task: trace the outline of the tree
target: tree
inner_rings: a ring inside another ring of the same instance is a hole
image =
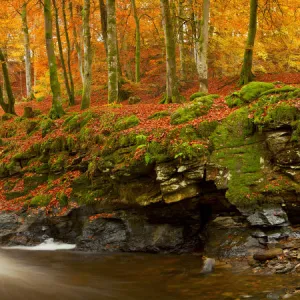
[[[27,19],[27,8],[28,2],[24,2],[22,6],[21,14],[22,20],[22,27],[24,36],[24,40],[25,60],[25,66],[26,86],[26,94],[28,99],[33,99],[34,97],[33,91],[32,88],[32,80],[31,59],[30,42],[29,31]]]
[[[64,80],[67,93],[69,100],[69,104],[73,105],[74,103],[74,94],[71,93],[70,85],[68,75],[64,57],[60,31],[59,22],[59,11],[56,2],[56,0],[52,0],[53,5],[55,14],[56,35],[59,51],[61,65],[63,72]]]
[[[2,71],[5,85],[8,102],[7,100],[7,104],[4,100],[2,89],[1,88],[0,95],[0,104],[3,109],[6,112],[4,113],[16,114],[14,106],[15,102],[14,96],[12,90],[10,81],[9,76],[8,70],[6,62],[5,57],[1,48],[0,49],[0,63],[2,67]]]
[[[107,10],[106,6],[104,2],[104,0],[99,0],[99,4],[101,20],[101,27],[103,40],[106,54],[106,56],[108,51],[107,46]]]
[[[257,28],[257,18],[258,0],[250,0],[250,16],[249,21],[248,36],[245,50],[244,55],[244,57],[242,69],[240,76],[239,84],[242,85],[246,84],[253,80],[254,75],[253,75],[252,71],[253,55],[253,51],[255,40]]]
[[[64,30],[67,46],[67,59],[68,73],[70,85],[70,90],[69,101],[70,105],[74,105],[75,103],[75,97],[74,84],[71,66],[71,45],[69,36],[67,19],[66,12],[66,0],[62,0],[62,8],[63,18]]]
[[[137,11],[136,4],[135,0],[131,0],[131,3],[133,11],[135,21],[136,29],[136,41],[135,60],[135,81],[138,83],[140,80],[140,59],[141,55],[140,50],[141,46],[140,27],[140,22],[139,17]]]
[[[65,113],[62,107],[61,98],[60,84],[58,79],[56,59],[54,49],[53,37],[52,26],[52,17],[51,0],[44,0],[44,13],[45,29],[46,49],[48,61],[48,65],[50,74],[50,84],[53,97],[52,100],[52,106],[50,112],[50,118],[54,119],[59,118]]]
[[[119,79],[118,62],[118,53],[117,40],[116,21],[115,0],[107,0],[107,38],[108,60],[108,102],[111,103],[119,101],[119,90],[118,83]]]
[[[81,79],[82,83],[84,79],[83,70],[83,61],[81,48],[80,43],[78,40],[77,33],[76,25],[74,20],[73,9],[73,5],[71,1],[70,0],[69,5],[70,17],[73,30],[73,40],[78,59],[78,63]]]
[[[208,62],[207,64],[208,48],[209,26],[209,16],[210,4],[210,0],[203,0],[203,13],[202,20],[200,24],[200,37],[199,41],[196,42],[198,55],[197,68],[199,79],[199,91],[204,92],[208,92]]]
[[[82,96],[81,109],[85,109],[89,107],[90,106],[91,86],[91,79],[92,81],[91,75],[92,67],[91,69],[92,61],[91,42],[90,23],[89,25],[90,19],[90,0],[84,0],[84,5],[82,14],[83,16],[83,34],[84,56],[84,72],[83,89]]]
[[[170,13],[169,0],[160,0],[163,23],[166,51],[166,66],[167,70],[166,87],[166,93],[162,103],[176,103],[181,102],[182,98],[179,92],[178,87],[178,82],[176,72],[176,46],[175,42],[174,31],[171,17]]]

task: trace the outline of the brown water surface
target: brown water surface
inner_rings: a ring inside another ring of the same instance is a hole
[[[190,300],[209,299],[281,299],[290,290],[300,287],[300,275],[277,275],[267,276],[255,275],[249,270],[238,267],[230,267],[224,264],[217,265],[215,272],[209,275],[200,275],[202,262],[199,256],[189,255],[176,256],[168,255],[126,254],[114,254],[106,255],[79,253],[73,252],[0,250],[0,300],[7,300],[61,300],[74,300],[79,299],[90,300],[107,300],[111,299],[126,300],[181,300],[186,299]],[[300,295],[296,295],[288,299],[300,299]]]

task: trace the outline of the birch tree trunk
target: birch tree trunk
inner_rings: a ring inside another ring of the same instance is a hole
[[[141,55],[140,51],[141,45],[140,24],[140,22],[139,17],[137,11],[136,4],[135,0],[131,0],[131,3],[133,11],[135,21],[136,29],[136,40],[135,59],[135,80],[137,83],[140,82],[140,59]]]
[[[26,87],[26,95],[28,99],[33,99],[34,97],[33,91],[32,88],[32,76],[31,61],[30,44],[30,40],[28,27],[27,18],[27,2],[23,2],[25,3],[22,6],[21,16],[22,18],[22,28],[24,36],[24,40],[25,60],[25,67]]]
[[[197,68],[199,79],[199,91],[207,93],[208,91],[208,65],[207,61],[208,55],[208,49],[209,27],[209,18],[210,4],[210,0],[203,0],[203,14],[201,23],[200,28],[201,36],[200,34],[200,39],[197,44],[198,59]]]
[[[99,6],[100,10],[101,22],[102,35],[105,49],[106,53],[106,57],[107,55],[108,50],[107,41],[107,10],[106,6],[104,2],[104,0],[99,0]]]
[[[115,4],[115,0],[107,0],[107,38],[108,60],[108,103],[118,102],[119,98],[118,77],[119,77],[118,62],[117,34],[116,29],[116,17]]]
[[[67,46],[67,59],[68,73],[70,86],[70,90],[69,101],[70,105],[74,105],[75,103],[74,83],[73,78],[71,66],[71,47],[69,35],[68,30],[68,26],[66,14],[66,9],[65,4],[66,0],[62,0],[62,8],[63,18],[64,30]]]
[[[9,76],[8,70],[6,62],[5,57],[1,48],[0,49],[0,63],[2,66],[3,79],[6,91],[7,97],[7,103],[4,102],[4,99],[2,90],[1,89],[0,102],[1,100],[0,104],[5,112],[5,113],[16,114],[14,106],[15,102],[14,96],[12,90],[10,81]]]
[[[92,73],[91,75],[92,55],[91,44],[90,21],[90,0],[84,0],[83,13],[82,11],[83,19],[83,35],[84,57],[84,74],[83,87],[81,107],[82,110],[90,107],[91,89]]]
[[[182,97],[179,92],[178,87],[178,82],[176,72],[176,47],[175,42],[174,31],[171,17],[170,13],[169,0],[160,0],[162,14],[163,20],[163,24],[165,40],[166,52],[166,67],[167,71],[166,86],[166,94],[163,100],[162,99],[162,103],[177,103],[181,101]]]
[[[69,3],[69,7],[70,15],[73,31],[73,37],[78,60],[78,65],[82,82],[83,82],[83,61],[81,48],[80,43],[79,43],[77,34],[76,25],[74,21],[73,9],[73,5],[71,1]]]
[[[53,96],[52,101],[52,107],[50,111],[50,118],[55,119],[60,118],[64,113],[62,106],[61,100],[60,85],[58,78],[57,69],[56,57],[55,56],[53,39],[52,22],[52,17],[51,0],[44,0],[44,14],[45,28],[46,50],[48,59],[48,63],[50,74],[50,83]]]
[[[246,84],[253,80],[252,66],[253,60],[253,49],[254,47],[257,28],[257,18],[258,0],[250,0],[250,16],[248,32],[248,36],[245,50],[244,54],[244,58],[242,70],[240,76],[239,84],[242,85]]]

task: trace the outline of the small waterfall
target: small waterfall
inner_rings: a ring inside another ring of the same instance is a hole
[[[49,238],[42,243],[38,245],[34,246],[18,246],[6,247],[2,247],[2,249],[14,249],[21,250],[40,251],[47,251],[66,250],[71,250],[76,248],[76,245],[74,244],[65,244],[67,243],[54,242],[54,240],[53,238]]]

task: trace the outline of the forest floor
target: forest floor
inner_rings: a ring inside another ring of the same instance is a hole
[[[88,126],[94,135],[100,134],[105,135],[106,126],[110,130],[120,118],[133,116],[137,117],[139,121],[138,125],[121,131],[122,136],[127,135],[131,132],[137,134],[142,133],[147,135],[148,139],[153,139],[152,132],[161,132],[161,140],[170,132],[175,129],[180,129],[189,125],[196,127],[204,121],[219,121],[225,118],[237,108],[231,108],[226,104],[225,97],[234,91],[239,89],[236,83],[238,78],[211,79],[209,83],[209,93],[221,95],[214,101],[211,108],[208,113],[183,124],[171,125],[171,114],[180,107],[187,105],[185,104],[158,104],[161,98],[165,88],[163,84],[151,80],[148,77],[139,84],[127,83],[123,87],[131,92],[133,96],[137,96],[141,98],[141,102],[130,106],[127,100],[119,104],[107,104],[107,93],[106,89],[94,89],[92,96],[91,106],[88,112],[100,117],[93,118]],[[57,138],[61,136],[66,137],[66,135],[77,138],[71,133],[67,133],[64,127],[64,123],[69,115],[75,114],[80,112],[80,96],[76,97],[77,105],[70,107],[64,106],[67,115],[60,119],[54,121],[53,128],[44,137],[41,130],[34,130],[29,133],[27,125],[36,125],[48,119],[43,116],[47,115],[51,107],[51,95],[39,102],[35,100],[31,101],[17,101],[16,106],[16,114],[21,117],[24,111],[24,107],[30,106],[35,110],[39,110],[41,114],[27,122],[25,118],[14,118],[2,122],[0,130],[1,139],[4,143],[0,147],[0,164],[7,167],[14,156],[20,153],[26,153],[33,145]],[[291,85],[296,87],[300,87],[300,73],[285,73],[283,74],[267,74],[256,77],[256,81],[275,82]],[[8,179],[3,177],[0,181],[0,211],[13,210],[20,210],[23,206],[23,197],[13,200],[8,201],[5,195],[5,185]],[[189,97],[198,90],[198,85],[197,81],[187,83],[181,87],[181,94],[189,101]],[[53,191],[53,200],[56,194],[62,190],[67,190],[74,176],[80,176],[80,171],[75,174],[66,173],[67,179],[64,185],[57,184]],[[36,195],[42,193],[50,193],[46,183],[33,190],[31,195]],[[149,118],[154,114],[163,111],[167,114],[162,118]],[[300,99],[293,99],[293,106],[300,108]],[[18,191],[24,188],[22,179],[20,185],[16,184],[15,189]],[[7,151],[5,144],[11,145],[12,151]],[[108,124],[102,124],[101,118],[102,118]]]

